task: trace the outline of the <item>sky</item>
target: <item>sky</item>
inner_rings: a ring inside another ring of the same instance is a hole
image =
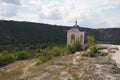
[[[8,20],[25,21],[41,23],[45,23],[49,24],[58,25],[73,26],[75,23],[75,17],[77,17],[77,21],[79,26],[83,27],[96,28],[112,28],[116,27],[120,28],[120,0],[0,0],[0,20]]]

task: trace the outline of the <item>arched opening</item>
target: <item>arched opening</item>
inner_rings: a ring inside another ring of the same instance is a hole
[[[71,42],[72,44],[75,40],[75,35],[73,33],[71,36]]]

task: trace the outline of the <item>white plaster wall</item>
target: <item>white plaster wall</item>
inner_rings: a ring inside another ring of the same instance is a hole
[[[84,37],[85,38],[84,32],[81,32],[80,36],[81,34],[82,36],[81,46],[82,45],[84,45],[84,39],[85,41]]]
[[[72,44],[71,41],[71,35],[74,34],[75,36],[75,40],[80,39],[81,41],[81,34],[83,38],[81,42],[80,40],[80,44],[83,45],[84,45],[84,32],[81,32],[77,30],[73,30],[75,31],[68,31],[67,34],[67,44]]]

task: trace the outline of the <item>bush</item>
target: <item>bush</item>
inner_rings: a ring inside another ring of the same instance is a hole
[[[89,46],[90,53],[90,57],[96,57],[96,54],[98,50],[97,46],[91,46],[90,48]]]
[[[71,54],[75,52],[72,47],[73,46],[68,44],[67,47],[67,53]]]
[[[53,57],[57,57],[63,55],[67,54],[66,53],[65,50],[66,52],[66,47],[62,45],[63,46],[58,45],[60,46],[54,45],[52,45],[44,49],[37,48],[36,50],[30,50],[16,51],[12,51],[10,52],[6,51],[2,51],[0,54],[0,66],[2,66],[6,65],[11,62],[18,60],[22,60],[26,59],[37,58],[39,59],[39,62],[45,62],[53,58]]]
[[[87,38],[87,42],[88,48],[90,51],[90,57],[96,57],[96,54],[98,50],[98,48],[99,47],[95,46],[95,38],[92,36],[88,36]]]
[[[22,60],[30,58],[29,57],[29,55],[27,51],[20,51],[16,53],[15,52],[15,56],[16,60]]]
[[[41,49],[40,52],[40,54],[38,58],[41,62],[45,62],[51,59],[53,56],[50,52],[49,54],[49,50],[45,49]]]
[[[47,57],[45,56],[40,56],[37,58],[41,61],[39,62],[45,62],[50,59],[45,58]]]
[[[88,47],[90,47],[94,45],[95,45],[95,38],[92,36],[88,36],[87,39],[87,43]]]
[[[50,51],[51,54],[53,54],[53,56],[57,57],[63,55],[65,52],[65,48],[64,47],[60,47],[57,46],[53,47]]]
[[[74,51],[78,51],[82,50],[82,47],[79,40],[77,40],[73,43],[73,47]]]
[[[79,40],[75,40],[77,41],[73,41],[75,42],[70,45],[68,43],[67,48],[68,53],[72,54],[76,52],[77,51],[83,50],[82,49],[82,47]]]
[[[7,51],[3,51],[0,55],[0,66],[3,66],[9,63],[14,61],[14,59],[11,53],[10,55]]]
[[[46,49],[42,49],[40,50],[40,54],[38,58],[41,62],[45,62],[53,58],[53,57],[57,57],[65,54],[65,52],[66,48],[63,46],[58,47],[60,46],[53,46],[51,47]]]

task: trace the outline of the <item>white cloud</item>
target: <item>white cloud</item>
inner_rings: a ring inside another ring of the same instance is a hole
[[[20,0],[0,0],[0,2],[8,3],[9,5],[9,3],[12,4],[20,5]]]
[[[53,24],[64,25],[68,25],[70,26],[74,24],[74,18],[77,17],[78,17],[78,24],[81,26],[96,28],[101,27],[116,27],[120,26],[120,21],[119,17],[120,11],[118,12],[120,5],[120,0],[19,0],[19,2],[20,4],[18,5],[16,1],[18,1],[18,0],[9,0],[11,1],[4,0],[4,4],[2,0],[2,5],[0,2],[0,18],[3,19],[12,19],[17,20],[32,21],[48,23]],[[1,0],[0,1],[1,3]],[[15,4],[17,5],[14,5]],[[6,5],[8,6],[5,6]]]

